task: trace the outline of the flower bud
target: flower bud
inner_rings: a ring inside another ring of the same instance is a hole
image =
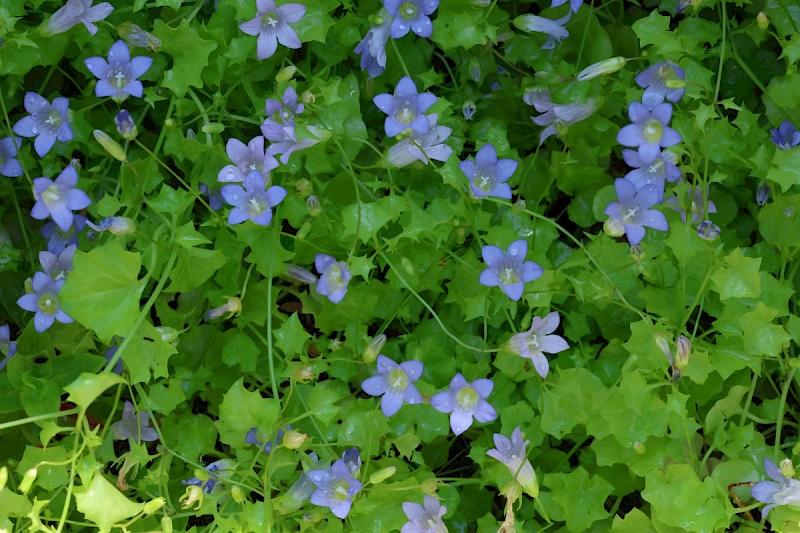
[[[212,320],[220,318],[227,314],[226,318],[231,318],[237,315],[241,312],[241,300],[237,297],[226,297],[227,301],[223,306],[209,310],[205,315],[205,320]]]
[[[285,447],[289,449],[295,450],[300,448],[303,444],[309,438],[307,434],[302,433],[293,429],[286,432],[283,437],[282,442]]]
[[[298,240],[304,240],[308,235],[312,227],[311,221],[305,221],[297,231],[294,237]]]
[[[292,79],[297,71],[296,67],[292,65],[281,68],[278,72],[275,77],[275,81],[278,83],[283,83],[288,81]]]
[[[482,76],[482,72],[479,60],[476,58],[471,58],[468,64],[468,70],[471,78],[474,82],[479,83]]]
[[[671,365],[674,363],[674,358],[667,338],[664,334],[658,333],[654,337],[654,341],[657,346],[667,358]]]
[[[756,193],[756,199],[759,206],[765,205],[770,195],[771,190],[769,184],[764,182],[758,186]]]
[[[107,134],[101,130],[95,129],[93,132],[94,137],[107,153],[116,159],[121,162],[125,162],[127,158],[124,150],[120,144],[118,143]]]
[[[313,191],[313,184],[306,178],[300,178],[295,185],[295,189],[298,195],[305,198],[309,196]]]
[[[605,222],[603,228],[604,232],[608,235],[612,237],[619,237],[625,234],[625,230],[624,225],[621,220],[614,218],[609,217]]]
[[[640,245],[636,244],[631,246],[629,250],[629,253],[633,259],[637,262],[639,262],[643,260],[645,256],[645,253],[643,249]]]
[[[315,103],[316,99],[316,95],[312,92],[309,90],[307,90],[300,94],[300,100],[305,104],[311,104]]]
[[[691,342],[683,334],[678,338],[675,359],[675,366],[679,369],[685,369],[688,365],[691,352]]]
[[[474,102],[470,100],[465,102],[462,107],[462,113],[465,119],[466,120],[470,120],[474,117],[476,110],[476,106]]]
[[[342,340],[338,339],[331,339],[329,342],[329,350],[332,351],[337,351],[342,348],[343,343]]]
[[[783,475],[789,478],[793,478],[795,474],[795,470],[791,460],[787,458],[782,460],[779,464],[780,470]]]
[[[188,128],[185,135],[186,139],[195,140],[196,140],[196,135],[195,131],[191,128]]]
[[[115,236],[119,236],[131,234],[135,231],[135,228],[133,220],[127,217],[110,217],[101,221],[99,226],[108,231]]]
[[[37,476],[37,468],[34,467],[27,470],[23,476],[23,478],[19,485],[18,489],[21,494],[26,494],[31,488]]]
[[[215,122],[213,123],[207,123],[202,126],[201,131],[207,134],[218,134],[223,132],[225,128],[223,124]]]
[[[191,507],[196,504],[195,509],[199,510],[202,505],[204,495],[202,487],[195,485],[188,485],[185,492],[179,499],[182,504],[182,508],[186,509]]]
[[[169,516],[165,515],[164,515],[161,520],[161,525],[162,533],[172,533],[173,531],[173,527],[172,520]]]
[[[436,494],[437,489],[438,485],[438,480],[435,478],[428,478],[423,481],[420,486],[421,491],[425,494],[432,496]]]
[[[23,285],[24,285],[24,290],[26,294],[33,293],[34,291],[32,284],[32,278],[26,278]]]
[[[413,276],[415,272],[415,269],[412,262],[406,257],[404,256],[401,260],[401,264],[406,273],[410,276]]]
[[[386,334],[381,334],[374,337],[363,353],[362,356],[363,361],[367,363],[371,363],[375,361],[381,350],[385,344],[387,339]]]
[[[368,17],[368,21],[371,26],[378,26],[382,25],[384,20],[383,17],[378,14],[373,14]]]
[[[293,376],[294,380],[301,383],[305,383],[315,379],[315,375],[312,367],[307,365],[296,367],[293,371]]]
[[[375,472],[370,476],[369,480],[371,484],[378,484],[393,476],[396,472],[396,467],[391,466],[382,469]]]
[[[456,229],[456,244],[461,245],[465,242],[466,238],[466,232],[464,228],[460,227]]]
[[[176,121],[172,118],[167,118],[164,122],[164,126],[170,128],[175,127],[176,125]]]
[[[301,283],[308,284],[312,284],[317,282],[317,278],[314,274],[302,267],[295,265],[290,264],[286,266],[286,274],[293,279]]]
[[[634,442],[633,447],[636,454],[641,455],[645,453],[646,451],[646,445],[641,442],[637,440],[637,441]]]
[[[231,495],[235,502],[241,505],[245,502],[246,498],[242,490],[239,486],[233,486],[231,489]]]
[[[756,19],[758,28],[764,31],[769,27],[770,23],[769,19],[766,14],[761,10],[757,15]]]
[[[135,139],[139,132],[134,122],[128,111],[123,109],[115,117],[115,122],[117,130],[124,139],[129,140]]]
[[[164,497],[159,497],[145,503],[145,505],[142,512],[146,515],[150,515],[153,514],[164,506],[166,502]]]
[[[316,217],[322,214],[322,209],[319,200],[316,195],[310,195],[306,200],[306,205],[308,209],[309,213],[312,217]]]
[[[613,73],[624,67],[628,60],[622,56],[618,56],[595,63],[584,69],[577,75],[576,79],[579,81],[586,81],[602,75]]]
[[[147,32],[137,25],[130,22],[125,22],[117,27],[117,30],[121,38],[131,45],[139,47],[148,48],[155,53],[161,45],[161,41],[153,35]]]
[[[0,491],[1,493],[4,489],[7,483],[8,477],[8,470],[7,466],[3,466],[0,470]]]
[[[524,199],[520,198],[512,205],[512,212],[517,213],[521,213],[525,211],[526,209],[526,202]]]
[[[697,232],[699,237],[705,240],[712,241],[718,238],[721,230],[718,226],[709,220],[704,220],[698,227]]]

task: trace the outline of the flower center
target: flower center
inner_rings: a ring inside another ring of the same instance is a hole
[[[471,411],[476,407],[480,399],[476,390],[470,386],[465,386],[456,393],[456,401],[464,410]]]
[[[262,26],[265,27],[275,28],[278,24],[279,20],[276,13],[271,12],[267,12],[262,18]]]
[[[252,216],[256,216],[262,213],[266,207],[264,203],[259,201],[257,197],[251,197],[248,201],[247,212]]]
[[[676,78],[676,74],[673,68],[667,65],[663,65],[658,68],[657,73],[658,78],[665,82],[671,79]]]
[[[407,20],[415,20],[418,16],[418,6],[412,2],[408,1],[401,5],[398,11],[401,17]]]
[[[59,202],[61,198],[61,192],[57,184],[52,184],[44,191],[41,197],[47,206],[51,206]]]
[[[638,207],[634,207],[624,211],[622,215],[622,221],[626,224],[630,224],[635,218],[639,209]]]
[[[539,350],[540,344],[538,337],[538,335],[534,333],[535,334],[529,334],[526,340],[527,346],[530,351],[534,352]]]
[[[505,266],[500,273],[500,280],[502,285],[508,285],[515,284],[519,282],[519,276],[514,268],[510,266]]]
[[[409,101],[405,100],[400,104],[395,112],[395,118],[399,121],[404,124],[410,124],[416,117],[416,112],[414,108]]]
[[[54,315],[58,310],[58,302],[56,294],[49,291],[45,291],[39,296],[38,303],[40,310],[46,314],[50,315]]]
[[[60,126],[62,119],[60,113],[56,109],[52,109],[48,114],[47,118],[44,122],[49,125],[53,126],[56,128]]]
[[[651,174],[655,174],[659,173],[663,170],[664,166],[664,164],[662,160],[658,159],[655,161],[648,167],[647,172]]]
[[[401,392],[405,390],[408,386],[409,382],[408,377],[405,371],[398,367],[393,370],[389,373],[388,380],[388,384],[391,389],[396,392]]]
[[[340,482],[333,484],[333,498],[340,501],[346,501],[349,497],[348,492],[349,484],[345,479]]]
[[[663,126],[660,121],[654,118],[650,118],[644,125],[642,129],[642,134],[647,143],[652,144],[657,144],[661,139],[663,132]]]
[[[477,188],[484,192],[490,192],[494,187],[495,180],[495,176],[483,169],[479,169],[479,173],[475,178],[475,184]]]
[[[121,63],[116,63],[114,66],[114,70],[109,72],[110,82],[116,89],[121,90],[128,85],[127,77],[124,71],[125,69]]]

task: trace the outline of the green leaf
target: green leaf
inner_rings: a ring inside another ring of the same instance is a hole
[[[227,259],[221,251],[201,248],[180,248],[178,252],[178,258],[176,266],[170,276],[171,282],[165,290],[169,292],[186,292],[199,287],[210,278],[226,263]]]
[[[131,383],[151,382],[151,371],[153,377],[168,377],[168,358],[176,352],[176,348],[162,339],[161,334],[154,326],[145,320],[135,331],[131,333],[129,343],[122,357],[130,374]]]
[[[219,408],[219,419],[215,423],[219,431],[221,441],[232,446],[241,447],[248,431],[254,427],[264,432],[271,432],[280,414],[280,404],[276,399],[263,398],[258,391],[251,392],[244,388],[243,379],[239,379],[228,391],[224,396]]]
[[[95,374],[83,373],[73,382],[63,389],[69,393],[67,400],[72,402],[85,411],[91,403],[106,390],[114,385],[124,383],[124,379],[116,374],[103,372],[105,373]]]
[[[291,24],[302,42],[317,41],[325,43],[327,34],[330,27],[334,25],[334,20],[330,17],[329,13],[339,7],[340,3],[335,0],[303,0],[302,4],[306,7],[306,13],[298,22]],[[284,2],[278,2],[279,5]]]
[[[145,284],[137,278],[141,268],[140,255],[123,250],[117,242],[111,240],[105,244],[86,252],[77,251],[74,257],[74,269],[69,275],[59,295],[60,304],[66,313],[84,326],[93,330],[104,343],[109,344],[114,335],[124,336],[131,333],[131,329],[139,314],[139,301]]]
[[[139,513],[144,509],[145,503],[135,503],[127,498],[109,482],[105,478],[100,472],[96,472],[88,488],[81,492],[76,489],[75,497],[77,509],[90,521],[98,526],[100,533],[109,532],[114,525]]]
[[[711,277],[720,295],[721,300],[732,298],[758,297],[761,292],[759,270],[761,263],[761,258],[756,259],[745,257],[742,253],[740,248],[735,248],[725,259],[726,267],[717,270]]]
[[[639,39],[640,45],[642,47],[653,45],[658,55],[668,57],[680,55],[682,51],[681,41],[674,36],[670,29],[671,16],[662,15],[656,10],[652,10],[648,16],[640,19],[633,23],[631,27]]]
[[[257,362],[261,351],[250,338],[249,336],[235,329],[230,331],[230,334],[224,345],[222,353],[222,359],[225,364],[231,367],[238,364],[240,369],[244,372],[251,372],[255,371]]]
[[[564,519],[570,531],[588,531],[593,523],[608,516],[608,512],[604,507],[605,501],[613,491],[614,487],[604,479],[598,476],[592,476],[582,467],[580,466],[568,474],[547,474],[544,478],[542,485],[551,489],[552,499],[564,509]]]
[[[790,335],[780,326],[772,323],[778,313],[774,310],[765,306],[762,302],[758,302],[752,311],[742,314],[738,321],[742,331],[743,346],[746,352],[752,355],[763,355],[776,357],[781,353],[783,345],[791,339]]]
[[[758,215],[759,231],[767,242],[779,247],[785,253],[791,249],[800,246],[800,195],[778,195],[773,201],[761,208]],[[796,150],[799,154],[800,150]]]
[[[386,226],[388,222],[396,219],[403,210],[405,203],[401,197],[391,195],[371,203],[352,204],[342,208],[342,213],[344,229],[342,237],[354,236],[358,231],[358,236],[362,241],[367,242]]]
[[[794,185],[800,184],[800,174],[796,171],[800,166],[800,150],[796,149],[784,150],[776,149],[773,156],[766,179],[778,184],[781,186],[781,190],[785,193]]]
[[[303,348],[305,344],[311,337],[300,321],[297,313],[293,313],[281,326],[274,331],[275,339],[275,344],[284,354],[288,359],[303,352]]]
[[[199,36],[186,18],[182,18],[179,26],[175,28],[170,27],[160,19],[156,18],[152,33],[163,42],[160,50],[171,55],[173,60],[173,68],[164,72],[164,80],[162,85],[173,91],[175,95],[181,97],[185,95],[190,86],[202,88],[201,74],[204,67],[208,65],[210,53],[217,48],[217,44],[212,41],[203,39]]]
[[[31,446],[26,446],[22,458],[16,468],[16,472],[22,477],[30,468],[37,468],[37,473],[35,484],[45,490],[52,491],[66,483],[68,479],[67,466],[68,462],[67,460],[68,454],[62,445],[48,447],[43,449]],[[46,464],[39,464],[44,461]],[[9,492],[7,490],[0,492]]]
[[[543,414],[541,420],[541,427],[543,431],[558,438],[562,437],[578,424],[586,425],[592,422],[601,425],[605,424],[599,416],[608,395],[608,390],[599,379],[587,370],[582,368],[573,368],[562,371],[555,382],[542,393],[543,401]]]

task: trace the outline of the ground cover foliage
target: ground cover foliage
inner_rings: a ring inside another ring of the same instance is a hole
[[[800,526],[800,481],[794,479],[798,447],[797,256],[800,246],[800,141],[799,8],[788,0],[607,1],[303,0],[276,5],[268,0],[8,1],[0,5],[0,485],[0,531],[609,531],[630,532],[797,531]]]

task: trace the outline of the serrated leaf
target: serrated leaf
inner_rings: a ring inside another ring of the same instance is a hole
[[[203,87],[201,76],[202,71],[208,64],[210,53],[217,48],[217,43],[200,38],[187,19],[183,18],[178,27],[172,28],[160,19],[156,19],[152,33],[161,40],[162,44],[160,50],[169,54],[173,61],[173,68],[164,72],[164,80],[162,85],[172,90],[177,96],[181,97],[185,95],[190,86]]]
[[[224,344],[222,355],[222,359],[225,364],[231,367],[238,364],[240,369],[244,372],[250,372],[255,371],[257,362],[261,351],[250,338],[249,336],[234,329],[233,337]]]
[[[293,313],[274,333],[276,339],[275,344],[284,354],[288,358],[301,353],[305,344],[311,337],[299,320],[297,313]]]
[[[77,509],[84,514],[85,518],[97,525],[100,533],[109,532],[114,525],[139,513],[144,509],[145,504],[133,502],[127,498],[98,472],[96,472],[88,488],[83,492],[76,491],[75,497]]]
[[[104,372],[105,373],[95,374],[83,373],[74,381],[70,384],[64,387],[64,390],[69,393],[68,400],[84,410],[99,396],[106,390],[114,385],[124,383],[124,379],[116,374]]]
[[[242,378],[235,382],[224,396],[219,408],[219,419],[215,423],[219,431],[221,441],[232,446],[242,446],[246,435],[251,428],[255,427],[264,432],[270,432],[278,418],[280,411],[280,404],[276,399],[263,398],[258,391],[251,392],[244,388]]]
[[[742,253],[740,248],[735,248],[725,259],[726,267],[717,270],[711,277],[719,293],[722,300],[733,298],[758,297],[761,292],[759,270],[761,263],[761,258],[756,259],[745,257]]]

